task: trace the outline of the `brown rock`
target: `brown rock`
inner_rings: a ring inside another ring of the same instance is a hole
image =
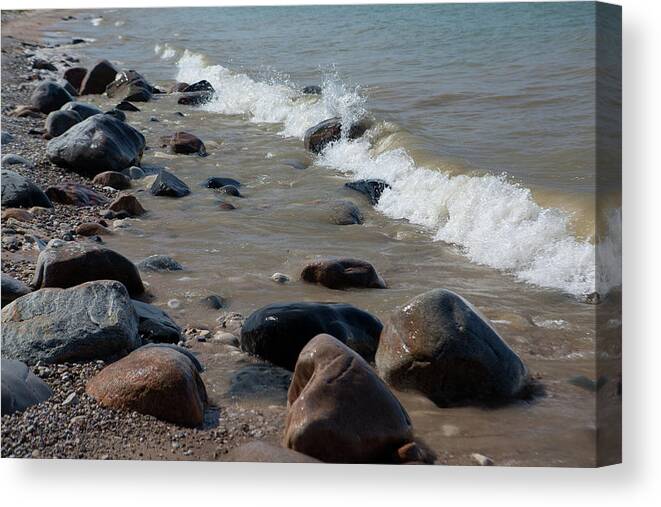
[[[386,288],[386,284],[370,263],[361,260],[348,258],[342,258],[338,259],[322,259],[309,264],[304,268],[301,274],[301,279],[307,282],[319,284],[332,289],[340,290],[350,288]]]
[[[236,462],[251,462],[274,463],[319,463],[321,462],[311,457],[289,449],[261,441],[254,441],[242,445],[230,451],[223,461]]]
[[[169,92],[170,93],[182,92],[191,85],[187,84],[189,83],[181,82],[176,82],[170,87]]]
[[[127,189],[131,187],[131,183],[129,178],[125,175],[119,172],[113,171],[106,171],[96,175],[93,180],[93,183],[102,186],[107,186],[119,190],[123,190]]]
[[[87,73],[87,69],[83,67],[71,67],[66,70],[63,75],[63,78],[71,84],[78,93],[80,91],[82,82],[85,77]]]
[[[77,226],[75,230],[76,234],[82,236],[91,236],[100,235],[98,236],[112,235],[113,233],[111,230],[98,223],[84,223]]]
[[[118,71],[108,60],[100,60],[88,71],[81,83],[80,88],[80,95],[93,94],[103,94],[110,83],[114,81]]]
[[[185,132],[178,132],[170,136],[162,137],[163,147],[170,146],[174,153],[187,154],[199,153],[202,156],[206,156],[206,150],[203,142],[199,138],[192,134]]]
[[[18,105],[9,114],[10,116],[24,118],[22,117],[37,118],[42,118],[46,115],[40,111],[36,107],[28,105]]]
[[[124,358],[106,367],[88,382],[86,392],[98,401],[102,406],[118,410],[131,410],[184,426],[194,427],[202,424],[207,396],[205,386],[193,361],[186,355],[172,347],[160,346],[147,346],[136,350]]]
[[[309,128],[306,132],[304,138],[304,145],[306,149],[315,153],[319,153],[330,143],[340,140],[344,134],[347,139],[356,139],[362,136],[367,129],[367,125],[361,122],[350,125],[349,127],[342,125],[341,118],[331,118]]]
[[[8,208],[2,212],[2,220],[6,220],[10,218],[23,222],[28,222],[34,218],[32,214],[28,211],[20,208]]]
[[[97,192],[90,188],[78,183],[66,183],[64,184],[49,187],[45,192],[51,201],[62,204],[78,206],[86,206],[103,205],[109,201],[104,195]]]
[[[219,209],[224,211],[228,211],[236,209],[236,207],[232,204],[228,202],[222,201],[221,201],[218,206]]]
[[[142,215],[147,212],[142,206],[139,201],[135,196],[131,195],[122,195],[117,198],[110,204],[108,208],[113,211],[117,213],[121,212],[125,212],[132,216],[138,216]]]
[[[399,449],[413,441],[412,425],[408,415],[399,402],[365,360],[332,336],[323,334],[312,339],[300,353],[288,394],[288,410],[285,422],[284,446],[326,462],[345,463],[400,463]]]

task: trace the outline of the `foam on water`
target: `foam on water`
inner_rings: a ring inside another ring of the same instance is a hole
[[[508,179],[507,175],[451,175],[439,167],[419,167],[403,147],[390,147],[386,127],[381,123],[358,141],[341,140],[327,147],[318,159],[319,163],[357,179],[374,178],[385,180],[392,187],[385,190],[377,206],[379,211],[394,219],[404,219],[427,228],[436,240],[456,245],[473,262],[511,273],[520,280],[537,286],[558,289],[577,295],[598,291],[602,294],[621,283],[619,267],[621,234],[621,213],[615,209],[609,217],[609,231],[596,246],[589,241],[577,238],[571,233],[571,215],[559,209],[541,207],[534,200],[530,190]],[[324,78],[321,97],[304,95],[290,83],[280,80],[258,81],[243,73],[235,73],[220,65],[209,65],[204,56],[186,50],[178,61],[177,80],[191,83],[203,79],[210,81],[217,91],[213,101],[202,106],[205,110],[226,114],[246,115],[250,121],[258,123],[282,123],[282,136],[302,138],[306,129],[328,118],[340,116],[347,125],[365,115],[365,100],[360,89],[348,87],[334,75]],[[165,48],[158,46],[156,52],[164,55]]]

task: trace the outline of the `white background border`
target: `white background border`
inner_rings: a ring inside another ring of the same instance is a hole
[[[0,465],[0,498],[7,505],[73,506],[176,505],[183,507],[253,505],[363,506],[372,505],[462,505],[514,506],[521,504],[540,506],[588,505],[611,506],[652,505],[661,499],[661,431],[659,374],[661,370],[660,294],[661,168],[658,157],[661,136],[660,122],[661,68],[661,1],[622,0],[623,9],[624,65],[624,297],[624,464],[597,470],[452,467],[317,466],[193,463],[114,462],[27,460],[1,460]],[[165,6],[238,5],[236,1],[109,0],[66,1],[1,0],[1,9]],[[294,1],[241,2],[245,4],[367,3],[356,0],[352,2]]]

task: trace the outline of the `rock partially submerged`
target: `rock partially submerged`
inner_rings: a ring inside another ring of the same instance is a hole
[[[118,197],[110,204],[108,208],[115,213],[125,213],[132,217],[142,216],[147,211],[142,206],[138,199],[133,195],[122,195]]]
[[[304,138],[304,145],[306,149],[315,153],[319,153],[330,143],[340,140],[343,136],[349,139],[356,139],[362,136],[367,129],[366,125],[361,122],[353,124],[347,129],[342,123],[341,118],[331,118],[309,128],[306,132]]]
[[[45,193],[31,181],[15,172],[10,170],[2,169],[1,174],[1,203],[2,207],[13,208],[30,208],[36,206],[48,208],[52,208],[52,203]]]
[[[322,93],[322,89],[320,86],[316,85],[308,85],[303,88],[302,91],[303,94],[316,95],[321,95]]]
[[[371,204],[374,205],[378,204],[380,198],[384,190],[391,187],[388,183],[382,180],[374,179],[364,179],[345,183],[345,187],[359,192],[366,196]]]
[[[48,142],[47,147],[47,153],[49,160],[59,166],[66,167],[88,176],[92,176],[105,171],[120,171],[133,165],[139,164],[145,145],[145,137],[135,129],[122,121],[108,114],[96,114],[72,127],[62,135]]]
[[[309,341],[318,334],[326,333],[331,334],[354,350],[368,361],[372,361],[378,345],[382,324],[377,318],[366,312],[348,304],[295,302],[297,303],[280,303],[268,305],[252,313],[242,327],[240,339],[241,349],[286,369],[293,370],[300,352]]]
[[[381,289],[386,288],[386,284],[371,264],[365,261],[349,258],[341,258],[337,259],[321,259],[308,264],[303,270],[301,274],[301,279],[307,282],[319,284],[332,289],[340,290],[352,288],[377,288]]]
[[[190,189],[185,183],[173,174],[166,170],[160,170],[156,179],[150,187],[150,193],[156,196],[179,197],[183,197],[190,194]]]
[[[143,271],[161,272],[178,271],[183,270],[183,266],[173,258],[165,255],[152,255],[137,263],[137,268]]]
[[[19,360],[31,365],[40,361],[45,364],[105,359],[120,356],[140,346],[137,316],[125,287],[117,281],[102,280],[83,284],[67,289],[52,288],[35,291],[16,300],[2,309],[2,347],[3,357]]]
[[[231,185],[237,188],[241,186],[241,183],[237,180],[232,178],[226,177],[208,177],[205,181],[201,183],[201,186],[211,189],[218,189],[228,185]]]
[[[22,282],[3,272],[1,274],[1,305],[4,306],[21,297],[31,292],[30,288]]]
[[[93,94],[103,94],[110,83],[114,81],[118,71],[108,60],[99,60],[92,68],[88,70],[80,85],[80,95]]]
[[[117,98],[123,101],[132,102],[147,102],[151,100],[154,89],[143,76],[134,70],[128,70],[118,73],[114,81],[107,85],[105,92],[109,98]]]
[[[46,114],[59,109],[66,103],[74,100],[72,96],[67,92],[65,88],[53,81],[44,81],[38,85],[32,93],[30,101],[32,106],[37,110]]]
[[[519,397],[526,387],[528,379],[526,367],[480,312],[462,297],[446,289],[436,289],[418,296],[394,313],[383,331],[376,358],[377,369],[386,382],[399,389],[420,391],[440,406],[448,406],[472,403],[496,403]]]
[[[122,255],[112,250],[90,243],[67,242],[63,244],[50,246],[42,251],[38,258],[34,276],[31,285],[35,288],[57,287],[64,288],[75,286],[85,282],[97,280],[115,280],[122,283],[132,296],[138,296],[144,293],[144,287],[137,269],[133,263]]]
[[[20,361],[2,358],[1,363],[1,412],[3,416],[23,411],[29,407],[47,400],[52,396],[52,391],[46,383],[30,371],[25,364]]]
[[[156,346],[140,348],[124,358],[106,367],[88,382],[86,391],[103,406],[118,410],[132,410],[183,426],[194,427],[203,424],[207,396],[204,384],[195,365],[188,356],[171,347]]]
[[[137,300],[133,300],[133,304],[137,314],[139,323],[139,334],[144,342],[171,343],[177,344],[181,338],[181,329],[172,319],[169,315],[157,307]]]
[[[162,138],[162,147],[170,147],[174,153],[185,154],[197,154],[201,156],[206,156],[207,154],[204,143],[195,135],[185,132],[177,132],[170,136],[166,136]]]

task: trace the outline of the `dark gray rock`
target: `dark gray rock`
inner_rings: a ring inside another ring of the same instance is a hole
[[[139,321],[139,333],[144,341],[163,343],[178,343],[181,338],[181,328],[173,321],[169,315],[157,307],[137,300],[133,300],[133,304]]]
[[[127,121],[126,120],[126,114],[122,111],[116,108],[113,108],[113,109],[106,111],[104,114],[115,118],[123,122]]]
[[[13,141],[13,135],[5,131],[1,131],[1,137],[0,144],[3,145],[7,144]]]
[[[440,406],[449,406],[473,403],[495,403],[518,397],[528,385],[527,370],[518,356],[514,353],[482,314],[462,297],[446,289],[436,289],[418,296],[393,313],[382,334],[376,358],[377,369],[384,380],[398,389],[420,391]]]
[[[118,71],[108,60],[100,60],[89,70],[83,79],[80,86],[80,95],[93,94],[103,94],[110,83],[114,81]]]
[[[116,109],[123,111],[135,112],[139,112],[140,110],[138,107],[127,101],[123,101],[121,102],[115,106],[115,110]]]
[[[187,86],[187,87],[183,88],[182,92],[186,93],[197,92],[215,92],[214,87],[206,80],[202,80],[197,82]]]
[[[212,189],[216,189],[221,188],[228,185],[231,185],[237,188],[242,184],[237,180],[232,178],[226,177],[208,177],[205,181],[201,183],[201,186]]]
[[[137,268],[143,271],[162,272],[183,270],[183,266],[171,257],[164,255],[152,255],[137,263]]]
[[[145,138],[140,132],[123,122],[107,114],[98,114],[90,117],[74,126],[60,136],[48,142],[46,151],[49,159],[57,165],[70,168],[87,176],[92,176],[105,171],[120,171],[133,165],[139,164],[145,145]]]
[[[72,127],[82,121],[82,119],[78,113],[70,110],[66,111],[58,110],[50,113],[46,119],[45,126],[46,131],[51,138],[54,138],[60,136]]]
[[[63,78],[69,82],[77,92],[80,92],[80,88],[83,80],[87,73],[87,69],[83,67],[69,67],[63,74]]]
[[[11,170],[2,169],[1,176],[1,203],[2,207],[13,208],[30,208],[36,206],[49,208],[53,207],[50,200],[43,191],[28,179]]]
[[[158,176],[150,188],[150,193],[155,196],[182,197],[190,194],[190,189],[185,183],[173,174],[164,169],[158,172]]]
[[[303,88],[302,91],[303,94],[320,95],[322,94],[322,89],[320,86],[316,85],[308,85]]]
[[[16,165],[23,166],[27,168],[32,168],[33,164],[25,158],[18,155],[12,154],[7,154],[2,156],[1,162],[2,168],[7,168],[10,166]]]
[[[323,259],[312,262],[305,266],[301,274],[301,279],[307,282],[319,284],[331,289],[340,290],[352,288],[376,288],[381,289],[386,288],[386,284],[371,264],[365,261],[349,258],[341,258],[337,259]]]
[[[2,358],[1,363],[1,412],[2,416],[24,411],[28,407],[45,401],[52,396],[52,391],[48,385],[42,380],[31,372],[23,362],[15,360]]]
[[[32,93],[30,101],[32,106],[43,113],[47,114],[51,112],[59,109],[66,103],[74,100],[72,96],[68,93],[64,87],[53,81],[46,81],[39,84]]]
[[[210,101],[213,97],[213,92],[205,91],[199,91],[195,92],[191,92],[183,93],[181,97],[178,100],[178,104],[183,105],[191,105],[191,106],[204,104]]]
[[[232,185],[224,185],[218,189],[217,188],[218,192],[224,194],[235,197],[243,197],[238,188]]]
[[[102,114],[102,111],[96,106],[92,104],[85,103],[74,101],[75,102],[70,102],[61,107],[60,111],[75,111],[80,117],[82,121],[90,117],[98,114]]]
[[[252,313],[243,325],[240,339],[241,349],[286,369],[293,370],[300,352],[309,341],[319,334],[326,333],[330,334],[354,350],[368,361],[372,361],[377,348],[382,327],[381,323],[376,317],[349,304],[296,302],[297,303],[280,303],[268,305]]]
[[[30,288],[22,282],[3,272],[1,275],[1,305],[4,306],[21,297],[31,292]]]
[[[352,182],[345,183],[345,187],[359,192],[366,196],[371,204],[375,206],[378,202],[383,192],[387,188],[392,188],[389,184],[382,180],[374,179],[365,179],[363,180],[359,180]]]
[[[329,144],[339,140],[344,136],[349,139],[356,139],[362,136],[367,129],[366,125],[362,122],[351,125],[348,129],[342,125],[341,118],[331,118],[309,128],[306,132],[304,138],[304,145],[306,149],[315,153],[319,153]]]
[[[48,288],[33,292],[14,301],[2,309],[2,357],[19,360],[31,365],[40,361],[46,364],[116,358],[140,346],[141,342],[138,332],[138,321],[135,311],[125,287],[117,281],[102,280],[83,284],[67,289]]]

